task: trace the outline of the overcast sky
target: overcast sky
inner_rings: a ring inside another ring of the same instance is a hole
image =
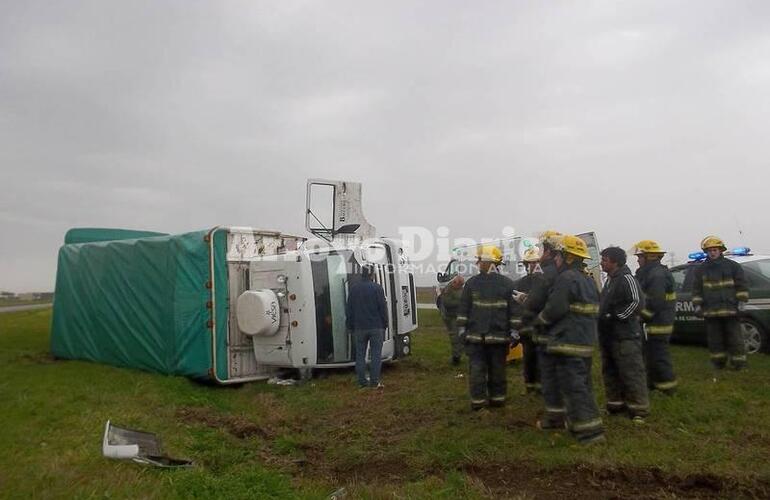
[[[765,1],[366,2],[148,1],[0,1],[0,290],[53,290],[57,250],[67,229],[78,226],[120,227],[179,232],[223,225],[246,225],[304,234],[305,179],[311,176],[362,181],[365,213],[381,234],[396,235],[400,226],[450,227],[451,237],[495,237],[507,225],[525,234],[551,228],[565,232],[596,231],[601,244],[627,247],[641,238],[657,239],[683,260],[707,233],[716,233],[728,241],[770,253],[770,172],[770,3]]]

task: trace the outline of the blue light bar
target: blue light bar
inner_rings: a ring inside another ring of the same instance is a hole
[[[732,249],[729,253],[732,255],[737,256],[741,256],[750,255],[751,251],[752,250],[748,247],[737,247]]]
[[[707,255],[705,252],[701,251],[697,252],[689,253],[688,258],[693,261],[697,261],[706,259]]]

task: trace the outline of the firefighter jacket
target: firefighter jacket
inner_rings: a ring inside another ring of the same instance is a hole
[[[508,278],[496,272],[489,272],[479,274],[469,279],[464,286],[458,311],[457,326],[466,328],[465,341],[470,343],[493,344],[506,344],[510,342],[509,332],[513,328],[512,315],[514,310],[513,289],[513,282]]]
[[[520,292],[529,294],[533,288],[539,286],[539,282],[543,280],[544,278],[542,273],[533,273],[526,275],[514,282],[514,289]],[[514,300],[513,319],[512,323],[515,329],[519,330],[521,334],[527,336],[531,334],[531,329],[527,329],[521,330],[524,326],[524,319],[526,312],[525,304],[520,304]]]
[[[675,315],[676,295],[674,289],[674,279],[667,267],[656,260],[647,263],[636,271],[636,278],[644,295],[645,301],[645,306],[640,312],[641,319],[646,324],[646,334],[651,335],[667,335],[672,334]]]
[[[460,303],[460,299],[462,294],[462,287],[455,288],[451,285],[447,285],[439,296],[440,302],[440,310],[444,319],[449,318],[453,319],[457,316]]]
[[[639,320],[639,313],[645,306],[644,297],[636,280],[628,267],[624,265],[609,276],[603,288],[601,295],[599,314],[599,334],[604,338],[619,340],[641,338],[641,326]]]
[[[738,303],[748,301],[749,294],[742,267],[737,263],[722,256],[714,260],[707,260],[695,269],[694,273],[693,294],[692,301],[695,306],[701,306],[704,318],[737,316]]]
[[[535,320],[545,306],[552,288],[559,273],[553,261],[548,260],[540,264],[541,274],[531,283],[531,287],[526,300],[523,305],[522,318],[524,325],[521,332],[522,336],[531,336],[535,343],[547,343],[548,338],[545,334],[545,327],[542,325],[534,325]]]
[[[545,335],[537,339],[538,343],[546,345],[546,352],[552,354],[582,357],[591,357],[597,340],[596,319],[599,299],[596,287],[592,280],[582,272],[581,263],[577,262],[571,265],[565,265],[560,269],[544,307],[533,324],[545,326]]]

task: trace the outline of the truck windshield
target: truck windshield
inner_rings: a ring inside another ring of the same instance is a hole
[[[337,251],[324,254],[315,254],[311,256],[311,265],[313,281],[317,331],[317,363],[336,363],[352,361],[353,350],[351,340],[346,330],[346,301],[349,282],[358,278],[360,271],[351,251]]]

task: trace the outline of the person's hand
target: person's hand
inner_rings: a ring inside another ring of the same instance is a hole
[[[458,337],[461,343],[466,343],[466,328],[464,327],[459,327],[458,330]]]
[[[704,316],[703,310],[701,306],[696,306],[694,312],[695,316],[699,318],[703,318]]]
[[[521,341],[521,337],[518,331],[514,330],[510,330],[509,334],[510,340],[510,348],[514,348],[519,345],[520,341]]]
[[[514,290],[513,296],[514,300],[519,304],[524,304],[529,294],[521,292],[515,291]]]

